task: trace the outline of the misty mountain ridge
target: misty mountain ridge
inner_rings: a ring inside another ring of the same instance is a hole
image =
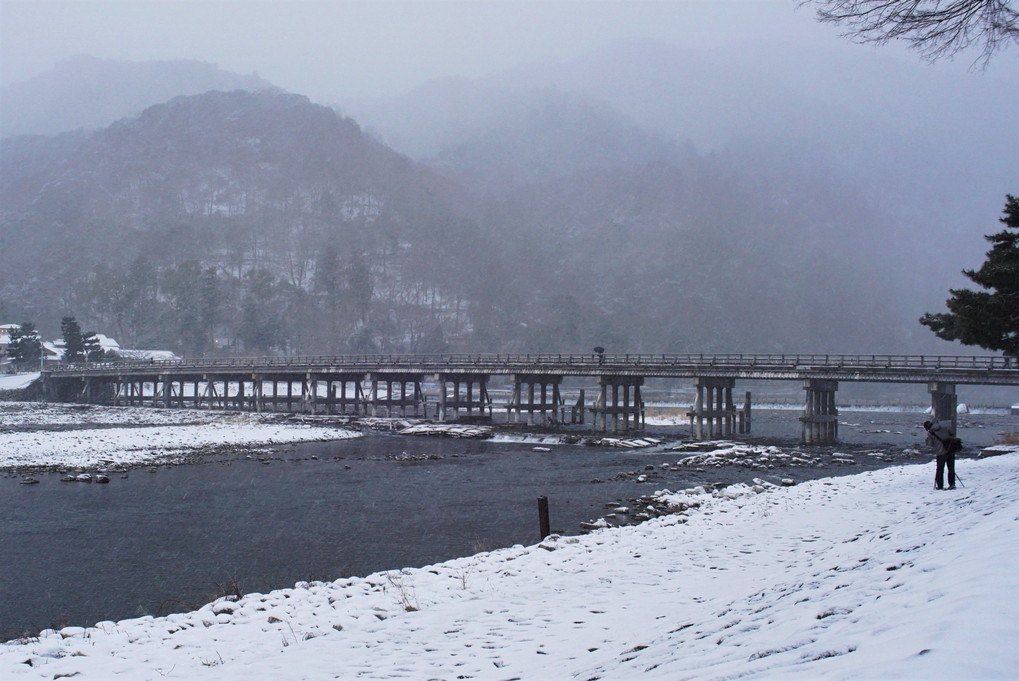
[[[87,55],[80,55],[60,62],[51,70],[24,82],[12,84],[0,91],[0,136],[5,138],[28,134],[53,135],[82,128],[93,130],[106,126],[124,117],[136,116],[149,106],[167,101],[177,96],[203,93],[212,90],[246,90],[255,91],[275,87],[255,74],[245,76],[222,70],[213,64],[191,60],[175,60],[132,62],[98,58]]]
[[[510,183],[494,195],[459,185],[372,140],[356,123],[297,94],[234,91],[176,98],[90,135],[10,140],[0,144],[0,229],[6,246],[0,258],[0,309],[46,326],[69,312],[131,347],[169,347],[190,355],[229,351],[257,353],[496,351],[585,351],[598,344],[620,351],[883,351],[906,347],[916,325],[883,278],[896,263],[864,253],[869,231],[881,224],[862,196],[819,178],[807,197],[780,199],[766,180],[745,177],[722,156],[699,157],[688,149],[653,161],[619,153],[619,144],[593,145],[590,163],[579,157],[534,182]],[[549,142],[561,131],[651,141],[625,120],[588,103],[566,104],[541,96],[516,129]],[[28,157],[32,172],[13,172]]]
[[[74,308],[83,319],[120,335],[128,345],[159,345],[161,337],[190,352],[213,350],[213,334],[221,326],[232,343],[246,324],[245,347],[280,351],[290,327],[301,327],[306,346],[337,349],[361,324],[351,288],[356,283],[362,301],[372,293],[361,256],[371,253],[375,286],[408,296],[394,277],[401,261],[418,256],[411,242],[427,243],[425,260],[433,255],[430,244],[414,236],[415,229],[441,236],[451,209],[449,183],[363,135],[356,123],[300,96],[267,91],[212,92],[175,99],[149,108],[136,118],[122,120],[75,143],[67,136],[5,140],[0,146],[0,228],[5,244],[0,259],[5,276],[0,284],[0,307],[45,319]],[[313,292],[329,299],[330,313],[308,322],[299,315],[315,316],[301,292]],[[202,325],[194,318],[196,301],[184,299],[200,287],[203,275],[208,288]],[[331,340],[324,335],[336,331],[341,316],[350,324],[345,337]],[[36,151],[40,161],[23,164]]]
[[[535,90],[556,90],[601,102],[645,131],[684,144],[688,142],[701,153],[725,153],[746,172],[765,173],[795,169],[808,176],[821,173],[862,186],[870,186],[884,204],[904,207],[898,219],[910,229],[935,229],[932,239],[962,236],[974,225],[994,221],[1002,198],[1019,178],[1019,82],[1014,65],[988,73],[967,74],[899,60],[885,53],[856,46],[839,51],[765,44],[745,45],[735,50],[691,50],[653,41],[630,40],[569,60],[529,65],[476,80],[457,79],[425,84],[406,96],[385,101],[353,103],[346,109],[399,150],[421,161],[444,156],[467,138],[479,137],[496,103],[526,97]],[[982,245],[971,239],[960,244],[969,257],[979,257]]]
[[[676,163],[695,153],[688,145],[684,147],[667,137],[642,129],[617,111],[593,99],[553,90],[535,90],[529,92],[490,98],[487,102],[483,120],[475,121],[473,129],[463,130],[457,140],[437,153],[422,160],[425,164],[453,177],[472,190],[499,195],[522,185],[566,176],[578,171],[593,169],[628,168],[657,162]]]
[[[506,101],[525,100],[538,90],[597,102],[645,132],[708,155],[718,155],[770,201],[818,203],[834,187],[843,187],[845,196],[857,196],[868,219],[845,229],[865,233],[852,247],[883,260],[910,264],[890,272],[889,290],[912,306],[907,325],[923,312],[943,307],[947,289],[967,284],[959,270],[980,265],[986,244],[980,236],[995,227],[1003,195],[1016,192],[1019,175],[1019,79],[1013,62],[984,73],[966,73],[895,58],[885,51],[855,46],[829,50],[759,43],[736,50],[692,50],[653,41],[630,40],[568,60],[527,65],[483,78],[435,81],[397,99],[353,104],[347,108],[397,149],[429,164],[440,158],[442,172],[456,174],[457,147],[466,139],[482,139],[495,110]],[[488,163],[493,169],[505,164],[504,155],[489,154]],[[833,255],[849,247],[833,243]],[[469,167],[482,165],[474,156]]]
[[[736,138],[760,138],[778,145],[797,139],[837,141],[838,126],[850,122],[880,134],[877,124],[896,130],[920,120],[941,135],[950,130],[968,137],[973,131],[952,124],[952,118],[974,114],[974,109],[994,126],[1016,118],[1019,101],[1006,95],[992,99],[991,94],[1019,93],[1014,68],[1008,73],[962,74],[908,62],[859,48],[838,51],[760,43],[747,44],[733,50],[696,50],[648,40],[629,40],[569,60],[525,65],[480,79],[445,79],[424,84],[405,96],[380,101],[347,103],[344,108],[364,124],[378,129],[393,147],[418,159],[434,155],[465,132],[477,133],[477,120],[487,118],[493,102],[505,101],[510,94],[542,90],[568,92],[602,102],[642,127],[681,140],[690,140],[702,154],[722,150]],[[418,114],[410,119],[402,114],[413,108]],[[426,129],[440,132],[430,139]]]

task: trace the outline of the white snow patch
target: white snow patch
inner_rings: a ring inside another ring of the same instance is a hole
[[[683,493],[684,512],[630,527],[597,530],[583,537],[550,537],[534,547],[518,546],[418,569],[405,569],[327,583],[299,583],[295,588],[213,602],[194,612],[43,632],[38,638],[0,645],[0,678],[94,680],[116,678],[219,679],[224,680],[406,678],[669,680],[922,678],[931,680],[1014,679],[1019,667],[1019,579],[1015,549],[1019,541],[1019,455],[958,462],[967,487],[941,493],[931,490],[932,465],[901,466],[789,487],[734,486],[719,494]]]
[[[0,374],[0,391],[14,390],[18,390],[26,388],[33,382],[39,378],[41,374],[38,371],[33,373],[9,374]]]
[[[232,446],[248,446],[255,447],[298,442],[338,440],[359,437],[360,433],[333,427],[320,427],[290,422],[277,422],[272,415],[130,408],[112,408],[8,402],[0,402],[0,430],[0,469],[35,467],[84,468],[140,465],[174,459],[197,451]],[[56,427],[61,430],[39,429]]]

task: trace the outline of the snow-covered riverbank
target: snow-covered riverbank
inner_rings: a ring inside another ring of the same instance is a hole
[[[128,467],[186,459],[193,455],[240,447],[261,447],[297,442],[337,440],[360,436],[357,432],[337,427],[306,424],[287,415],[269,415],[119,407],[113,408],[82,405],[53,405],[19,402],[0,402],[0,470],[70,469],[75,470]]]
[[[28,387],[42,375],[38,372],[29,372],[31,373],[9,374],[0,374],[0,393],[7,391],[23,390]]]
[[[592,679],[850,678],[1010,679],[1019,674],[1019,554],[1019,454],[959,462],[964,488],[934,493],[931,464],[894,467],[787,488],[734,486],[720,492],[669,495],[688,510],[640,525],[485,553],[424,568],[390,572],[217,601],[195,612],[44,632],[39,638],[0,645],[0,678],[150,679],[457,679]]]

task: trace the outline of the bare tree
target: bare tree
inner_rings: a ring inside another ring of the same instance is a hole
[[[891,40],[905,40],[927,60],[934,61],[942,57],[950,57],[969,47],[978,47],[981,51],[976,62],[985,65],[994,54],[1011,43],[1019,43],[1019,12],[1012,8],[1012,0],[802,0],[800,5],[816,5],[818,19],[823,22],[843,25],[848,29],[844,35],[858,42],[886,43]]]

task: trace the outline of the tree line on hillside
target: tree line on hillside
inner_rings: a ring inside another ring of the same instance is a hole
[[[587,167],[578,162],[560,173],[477,195],[367,138],[353,122],[300,97],[270,93],[211,93],[172,101],[89,136],[25,140],[1,148],[0,310],[49,330],[68,311],[128,348],[174,350],[183,356],[400,352],[587,352],[596,345],[614,352],[885,352],[905,345],[916,327],[909,301],[888,299],[882,284],[898,265],[877,245],[892,229],[863,191],[818,173],[782,182],[738,172],[724,155],[700,157],[691,151],[653,162]]]

